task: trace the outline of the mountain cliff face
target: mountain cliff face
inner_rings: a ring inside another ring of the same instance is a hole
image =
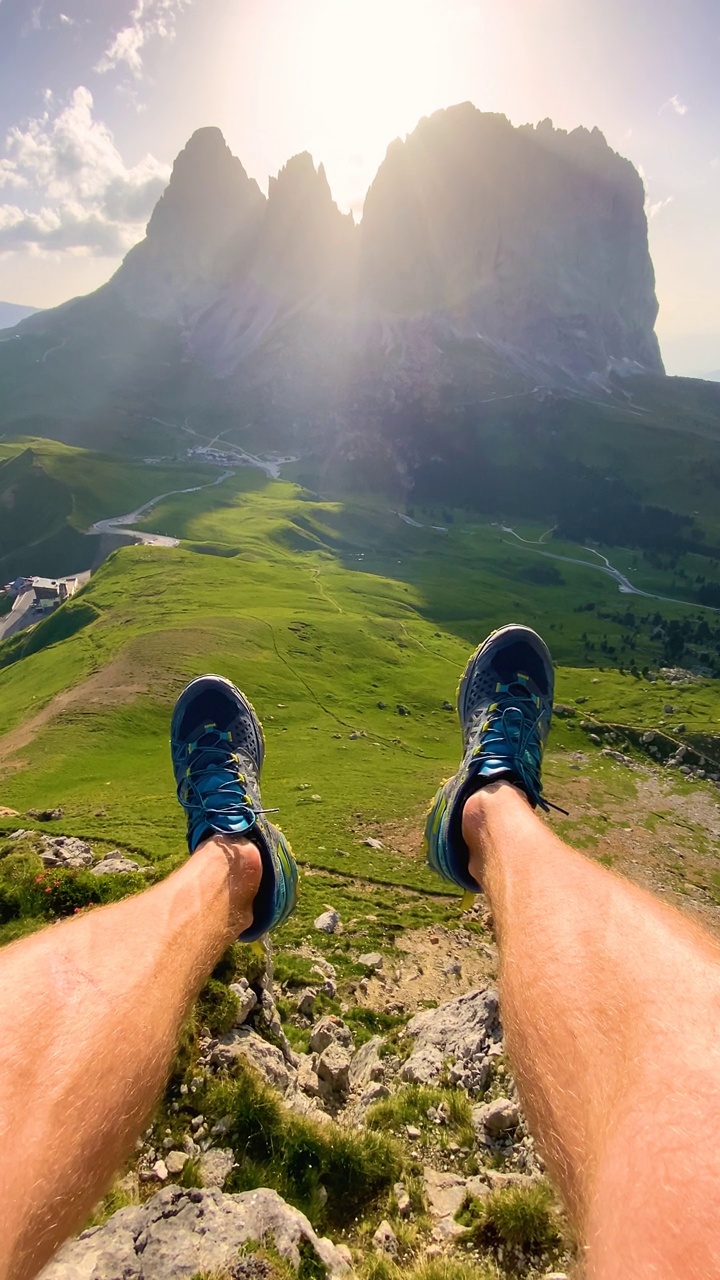
[[[117,295],[129,309],[143,316],[172,321],[185,318],[188,311],[210,301],[222,284],[227,254],[245,240],[253,238],[266,202],[256,182],[249,178],[239,160],[232,155],[219,129],[205,128],[197,131],[177,158],[168,187],[157,204],[148,225],[145,239],[131,250],[106,290]]]
[[[171,183],[153,215],[145,242],[133,250],[112,284],[131,307],[156,316],[196,312],[188,346],[223,375],[238,373],[252,356],[268,379],[302,353],[301,381],[345,379],[349,368],[363,382],[363,360],[394,378],[408,372],[438,388],[457,379],[458,347],[462,347],[463,377],[484,383],[483,365],[489,354],[546,383],[603,379],[612,371],[663,371],[654,328],[657,310],[641,181],[634,167],[611,150],[598,130],[556,131],[550,122],[515,129],[504,116],[485,114],[466,103],[425,118],[407,139],[394,141],[369,191],[359,229],[336,208],[322,166],[316,170],[309,154],[296,155],[271,182],[267,202],[213,129],[198,132],[178,159]],[[468,344],[478,352],[478,370],[468,369]]]
[[[390,148],[366,199],[362,227],[362,277],[365,294],[384,310],[413,319],[444,316],[461,332],[502,344],[529,359],[581,376],[604,374],[613,368],[662,370],[654,327],[657,311],[652,264],[649,257],[642,181],[630,163],[613,153],[598,130],[555,131],[550,122],[514,129],[504,116],[483,114],[467,103],[425,119],[405,142],[397,141]]]
[[[336,207],[323,169],[306,153],[293,157],[270,183],[267,199],[231,153],[218,129],[199,129],[177,159],[168,188],[154,211],[144,240],[132,250],[112,280],[97,293],[26,321],[17,331],[22,341],[0,347],[0,388],[10,388],[14,421],[27,420],[47,403],[66,424],[77,418],[78,365],[87,406],[121,404],[120,414],[167,416],[214,404],[215,416],[310,430],[317,423],[366,431],[403,405],[457,411],[503,396],[558,391],[587,392],[609,384],[613,373],[663,373],[654,327],[657,309],[641,179],[631,164],[611,150],[598,130],[556,131],[550,122],[515,129],[503,116],[486,114],[465,103],[433,114],[405,139],[393,142],[368,192],[360,226]]]

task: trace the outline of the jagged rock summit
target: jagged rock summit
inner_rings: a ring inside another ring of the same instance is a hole
[[[592,394],[618,374],[664,372],[654,328],[657,308],[641,178],[631,164],[612,150],[598,130],[556,130],[549,121],[520,127],[466,103],[433,113],[406,138],[393,141],[368,192],[360,225],[337,208],[323,168],[307,153],[296,154],[270,182],[266,198],[215,128],[200,129],[181,152],[142,242],[132,249],[111,281],[93,295],[28,319],[0,352],[0,379],[11,380],[13,421],[27,418],[35,406],[62,422],[60,438],[83,439],[70,424],[78,417],[78,372],[81,368],[88,423],[95,404],[143,415],[174,418],[192,400],[225,416],[232,406],[246,405],[245,418],[277,430],[278,442],[297,431],[366,434],[384,414],[400,405],[445,406],[480,403],[492,395],[534,394],[539,390]]]
[[[599,130],[556,131],[549,120],[515,129],[503,115],[483,113],[467,102],[425,118],[406,139],[393,142],[369,190],[359,228],[334,203],[324,170],[306,152],[293,157],[270,182],[267,201],[215,129],[200,129],[177,159],[170,183],[151,218],[145,241],[132,251],[110,285],[140,314],[168,317],[207,305],[189,336],[189,345],[223,374],[239,370],[250,356],[263,358],[271,341],[274,355],[300,345],[307,364],[307,334],[299,335],[299,320],[314,327],[319,365],[323,363],[322,345],[340,325],[348,359],[360,343],[363,356],[397,361],[399,346],[409,348],[399,362],[409,369],[417,359],[432,367],[435,384],[452,379],[453,348],[465,342],[566,379],[602,378],[612,371],[663,371],[654,330],[657,309],[641,178],[631,164],[611,150]]]

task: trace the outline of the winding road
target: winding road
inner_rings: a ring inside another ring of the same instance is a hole
[[[715,612],[720,612],[716,607],[698,604],[685,600],[653,594],[635,587],[625,575],[611,564],[607,557],[590,547],[583,548],[599,558],[604,563],[596,564],[580,558],[565,556],[538,549],[540,544],[554,531],[550,529],[535,542],[523,538],[510,527],[501,524],[502,532],[511,534],[532,553],[557,561],[579,565],[606,574],[617,582],[620,593],[637,596],[662,602],[679,604],[692,608],[699,608]]]
[[[175,547],[179,545],[178,539],[159,534],[150,533],[129,527],[163,500],[172,496],[194,493],[220,484],[232,475],[233,471],[225,471],[215,480],[206,484],[169,492],[158,495],[131,513],[97,522],[86,531],[88,534],[121,533],[134,537],[145,545]]]

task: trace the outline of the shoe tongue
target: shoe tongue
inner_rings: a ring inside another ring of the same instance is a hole
[[[515,698],[521,698],[525,700],[531,700],[533,696],[525,683],[517,682],[513,682],[508,685],[508,693]]]

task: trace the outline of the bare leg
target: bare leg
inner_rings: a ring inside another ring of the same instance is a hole
[[[586,1244],[588,1280],[671,1280],[709,1280],[720,1275],[720,947],[712,937],[655,898],[567,847],[541,822],[517,789],[499,782],[472,795],[463,812],[463,834],[471,852],[470,871],[486,887],[497,932],[501,964],[501,989],[507,1044],[531,1126]]]
[[[252,904],[262,876],[258,849],[247,841],[219,837],[206,842],[175,874],[144,894],[49,928],[8,948],[0,957],[3,1032],[0,1038],[0,1276],[20,1280],[34,1276],[61,1242],[81,1223],[131,1149],[165,1082],[182,1023],[202,984],[228,945],[252,922]]]

